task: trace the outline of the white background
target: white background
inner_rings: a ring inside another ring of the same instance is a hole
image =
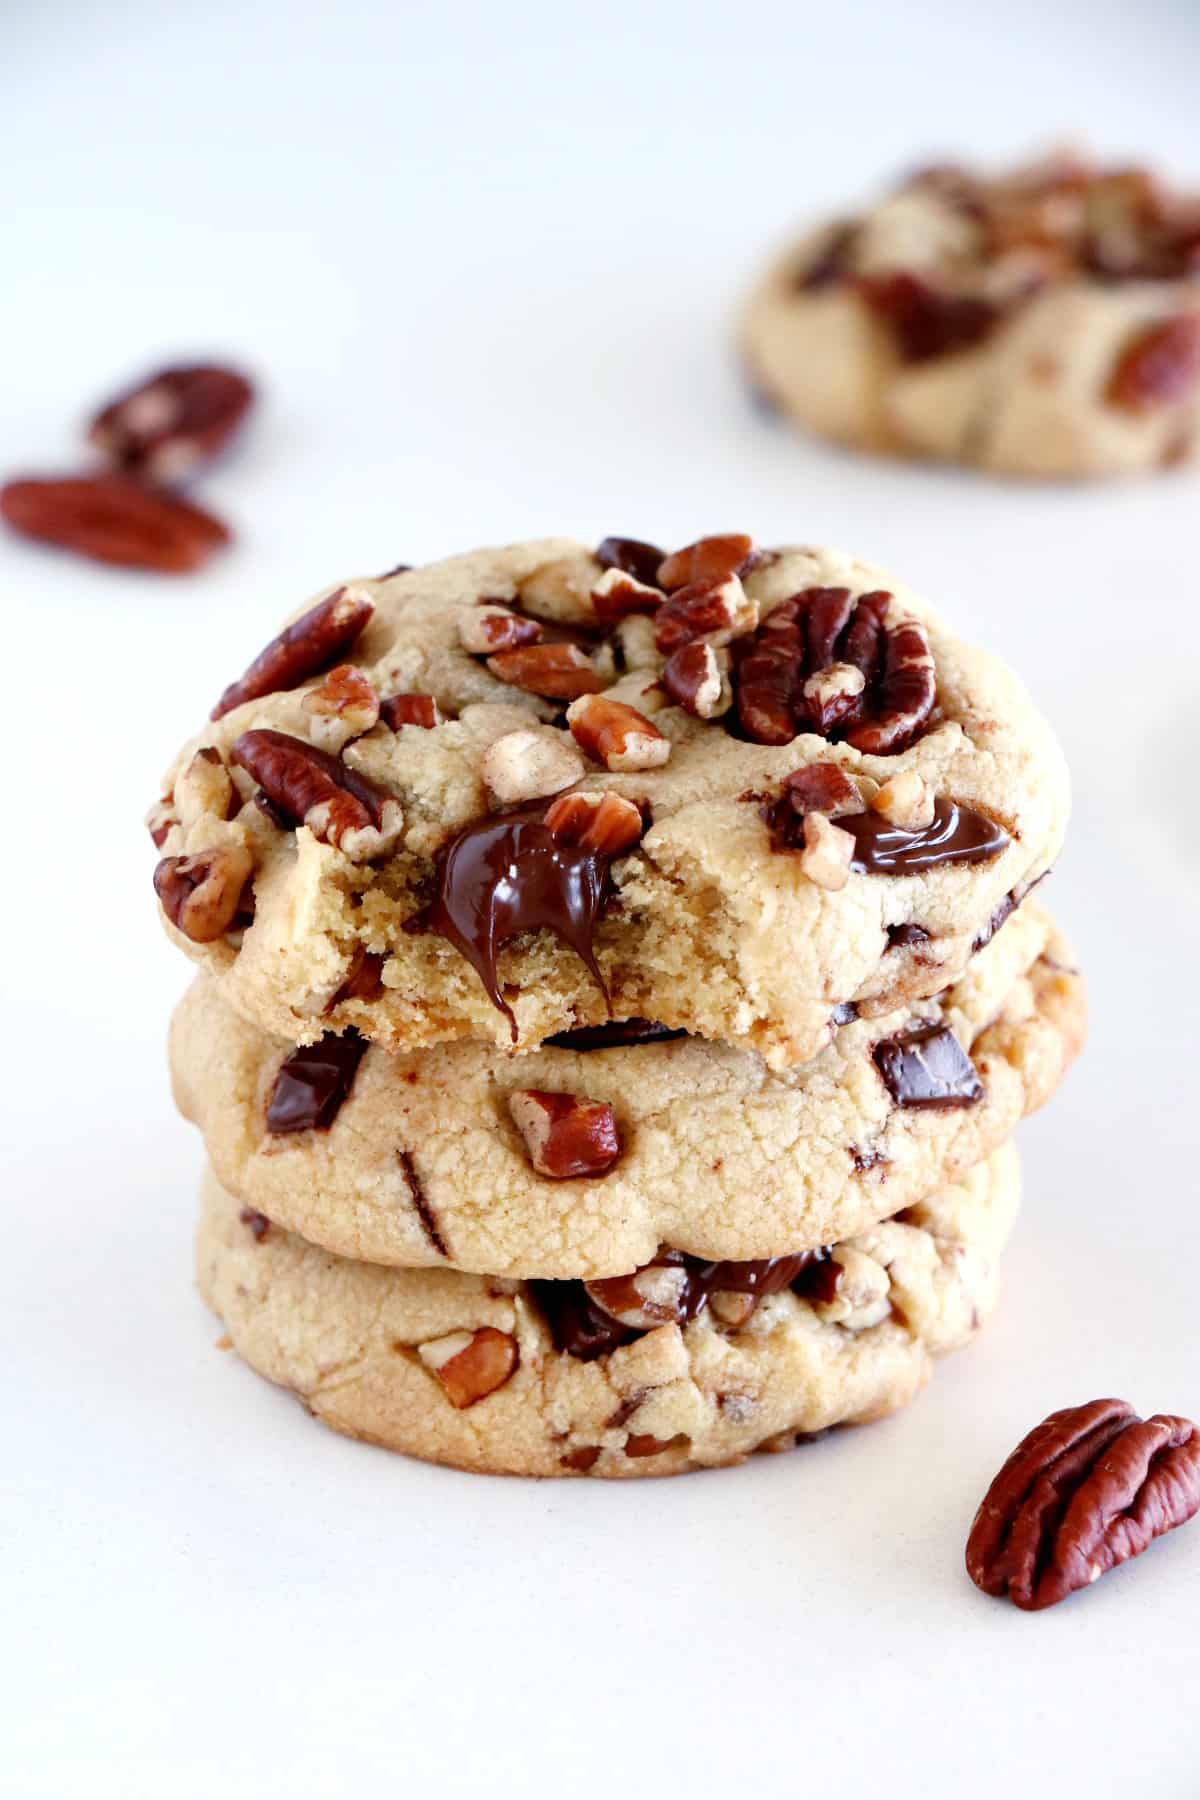
[[[3,1251],[0,1255],[0,1791],[22,1797],[755,1793],[1194,1796],[1200,1789],[1200,1525],[1051,1614],[1031,1618],[976,1594],[961,1571],[962,1542],[980,1491],[1016,1438],[1049,1409],[1112,1391],[1149,1410],[1200,1411],[1196,1323],[1197,659],[1196,478],[1058,492],[857,460],[794,439],[749,408],[729,351],[730,312],[754,263],[790,225],[944,149],[1002,157],[1069,131],[1200,179],[1195,123],[1200,23],[1189,4],[860,4],[388,6],[40,2],[3,29],[0,471],[63,470],[78,462],[80,414],[158,359],[208,353],[242,360],[261,377],[265,401],[244,446],[201,490],[241,527],[238,546],[197,579],[138,578],[0,540],[4,608]],[[1063,733],[1078,785],[1073,840],[1047,895],[1081,948],[1095,1007],[1090,1049],[1054,1107],[1023,1130],[1028,1192],[996,1323],[904,1416],[790,1456],[669,1483],[537,1485],[460,1476],[340,1441],[220,1351],[190,1281],[191,1211],[202,1151],[168,1103],[162,1035],[187,971],[156,925],[142,815],[172,749],[288,610],[330,578],[543,532],[636,534],[669,543],[740,527],[763,539],[841,542],[892,567],[1019,665]]]

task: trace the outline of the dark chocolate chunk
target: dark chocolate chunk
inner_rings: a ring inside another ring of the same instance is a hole
[[[887,935],[889,947],[906,948],[929,941],[930,933],[923,927],[912,922],[887,927]]]
[[[666,556],[666,552],[654,544],[630,538],[611,536],[602,541],[596,551],[597,560],[607,569],[615,567],[646,585],[654,587],[658,585],[658,571]]]
[[[876,1065],[896,1104],[905,1108],[945,1108],[970,1106],[981,1099],[985,1090],[971,1059],[948,1026],[936,1025],[916,1030],[877,1044],[873,1055]]]
[[[435,1250],[443,1257],[449,1258],[449,1251],[440,1229],[436,1214],[426,1194],[416,1170],[412,1154],[407,1150],[399,1150],[397,1154],[403,1176],[422,1227]]]
[[[641,1335],[638,1331],[622,1325],[592,1302],[582,1281],[533,1280],[528,1284],[534,1298],[548,1325],[556,1348],[582,1361],[592,1361]]]
[[[293,1049],[279,1068],[267,1107],[266,1120],[268,1131],[276,1136],[312,1129],[328,1130],[351,1089],[361,1060],[369,1045],[354,1030],[339,1036],[327,1033],[318,1043]]]
[[[673,1041],[687,1036],[688,1032],[640,1018],[612,1020],[600,1025],[580,1027],[554,1034],[543,1041],[546,1046],[580,1052],[588,1052],[611,1048]]]

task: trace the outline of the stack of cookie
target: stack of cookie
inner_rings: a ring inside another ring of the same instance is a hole
[[[1083,1035],[1083,992],[1068,949],[1030,892],[1058,853],[1068,806],[1061,753],[1018,682],[994,659],[955,640],[922,602],[855,558],[815,549],[761,550],[732,533],[671,553],[635,540],[530,542],[338,587],[296,618],[251,664],[175,762],[149,824],[161,855],[154,881],[169,933],[201,967],[173,1022],[170,1063],[179,1107],[203,1132],[209,1158],[198,1241],[199,1284],[244,1358],[339,1430],[463,1468],[535,1474],[654,1475],[721,1463],[897,1408],[923,1384],[932,1356],[966,1343],[989,1311],[1019,1192],[1012,1129],[1059,1081]]]

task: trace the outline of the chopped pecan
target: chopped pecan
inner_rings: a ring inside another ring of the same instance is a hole
[[[353,664],[341,664],[330,670],[320,685],[306,694],[301,704],[314,740],[320,747],[337,752],[350,740],[371,730],[380,718],[380,700],[370,679]]]
[[[1200,384],[1200,312],[1176,316],[1148,327],[1131,339],[1118,358],[1105,391],[1109,404],[1133,413],[1144,413],[1171,406],[1190,397]]]
[[[165,796],[151,807],[146,815],[145,822],[156,849],[163,849],[172,832],[180,828],[180,820],[174,809],[172,796]]]
[[[746,592],[738,576],[732,575],[718,583],[689,585],[674,592],[654,615],[655,642],[659,652],[668,657],[685,644],[701,639],[715,646],[722,646],[753,631],[758,623],[759,611],[757,603]]]
[[[752,539],[744,534],[725,534],[705,537],[666,557],[657,570],[658,585],[669,591],[693,585],[714,585],[747,571],[748,566],[753,566],[754,551]]]
[[[652,588],[658,588],[658,572],[666,553],[654,544],[630,538],[611,536],[604,539],[596,550],[596,560],[607,570],[618,570],[633,577],[640,583]]]
[[[669,657],[661,673],[661,685],[670,700],[694,716],[703,719],[715,718],[727,711],[732,703],[732,690],[728,677],[728,654],[703,641],[696,641],[684,645]]]
[[[749,641],[735,646],[734,676],[739,729],[754,742],[781,746],[803,731],[846,740],[860,750],[882,754],[898,754],[919,736],[932,713],[936,694],[935,670],[924,626],[910,616],[888,623],[889,594],[875,590],[854,599],[846,588],[815,588],[803,590],[773,609]]]
[[[472,654],[487,655],[538,643],[543,635],[543,627],[537,620],[523,616],[507,606],[488,603],[472,608],[464,608],[459,617],[459,637],[462,647]]]
[[[220,820],[227,820],[236,809],[237,800],[231,779],[218,750],[211,745],[197,751],[176,780],[173,797],[179,820],[186,832],[202,817],[210,816]]]
[[[819,763],[792,772],[784,778],[778,796],[763,806],[762,813],[776,849],[803,848],[807,843],[804,827],[805,816],[816,812],[830,819],[864,811],[864,802],[857,786],[838,765],[830,763]]]
[[[460,1331],[418,1346],[418,1354],[422,1363],[436,1375],[452,1405],[461,1410],[472,1406],[500,1388],[511,1378],[519,1363],[519,1349],[514,1337],[493,1327],[482,1327],[471,1333]]]
[[[612,792],[596,792],[565,794],[552,802],[545,815],[544,823],[552,838],[612,858],[622,855],[641,840],[645,827],[641,812],[633,802]]]
[[[126,469],[154,482],[168,484],[184,478],[221,451],[247,415],[254,397],[251,383],[238,372],[216,365],[168,367],[119,396],[96,415],[88,430],[89,441]]]
[[[617,568],[610,568],[591,589],[592,603],[598,619],[607,625],[633,615],[655,613],[666,597],[660,589],[643,583],[633,576]]]
[[[170,856],[159,862],[154,873],[154,887],[168,920],[194,943],[212,943],[232,927],[239,912],[243,891],[253,871],[253,858],[243,845],[227,844],[191,856]]]
[[[891,329],[899,353],[906,362],[920,363],[977,346],[991,333],[1002,315],[996,304],[976,296],[958,295],[942,291],[909,271],[896,272],[858,277],[858,290],[869,309]]]
[[[488,656],[487,666],[500,680],[542,697],[567,700],[599,690],[601,681],[589,657],[574,643],[536,644]]]
[[[584,1286],[591,1301],[619,1323],[633,1330],[650,1331],[663,1324],[684,1323],[695,1309],[692,1303],[692,1276],[687,1266],[678,1259],[650,1262],[628,1275],[584,1282]]]
[[[646,716],[633,707],[600,695],[590,694],[573,701],[566,713],[567,723],[576,742],[587,754],[613,772],[635,771],[663,765],[670,757],[671,743]]]
[[[234,743],[231,758],[257,781],[271,802],[292,825],[304,824],[318,839],[335,847],[353,861],[366,861],[385,853],[396,841],[404,821],[398,800],[344,763],[300,739],[269,729],[245,731]]]
[[[485,784],[500,802],[507,805],[557,794],[580,779],[585,774],[585,765],[577,750],[561,731],[546,728],[511,731],[493,741],[484,754],[481,765],[481,774]]]
[[[871,810],[895,826],[905,831],[917,831],[926,829],[933,824],[936,808],[936,797],[930,784],[915,770],[907,769],[901,771],[880,786],[870,800]]]
[[[1007,1596],[1023,1610],[1039,1610],[1059,1602],[1145,1550],[1154,1538],[1190,1520],[1200,1508],[1200,1430],[1188,1419],[1164,1414],[1143,1421],[1124,1400],[1104,1399],[1054,1412],[1021,1441],[994,1479],[974,1519],[966,1546],[966,1566],[971,1579],[988,1595]]]
[[[414,725],[422,729],[431,729],[442,723],[442,714],[433,696],[419,693],[399,693],[382,700],[380,708],[380,718],[393,732],[398,732],[403,725]]]
[[[805,876],[817,886],[830,891],[838,891],[848,883],[854,850],[854,839],[845,831],[832,824],[825,814],[811,811],[805,815],[803,823],[804,847],[800,857],[800,867]]]
[[[215,550],[228,542],[231,534],[226,526],[206,511],[117,473],[98,476],[15,480],[0,488],[0,514],[15,532],[101,562],[162,573],[185,573],[199,568]]]
[[[534,1170],[552,1179],[591,1178],[605,1175],[617,1161],[623,1148],[612,1106],[579,1098],[573,1095],[533,1090],[514,1090],[509,1097],[509,1110],[526,1144]]]
[[[239,679],[227,687],[210,716],[217,720],[235,707],[276,692],[294,689],[332,665],[360,636],[375,609],[368,597],[344,586],[289,625],[262,650]]]

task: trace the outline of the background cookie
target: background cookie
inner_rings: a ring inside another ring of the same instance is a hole
[[[962,1181],[837,1249],[842,1276],[829,1300],[807,1300],[786,1289],[761,1300],[744,1325],[726,1328],[708,1306],[686,1326],[662,1325],[590,1361],[557,1349],[536,1292],[453,1271],[392,1270],[340,1259],[244,1210],[208,1175],[196,1249],[199,1286],[245,1360],[268,1378],[296,1391],[315,1415],[340,1431],[438,1462],[495,1473],[625,1476],[672,1473],[738,1461],[755,1448],[786,1448],[797,1435],[878,1417],[906,1404],[928,1376],[931,1357],[967,1343],[995,1301],[998,1258],[1018,1207],[1019,1173],[1015,1152],[1007,1145]]]
[[[772,401],[816,432],[862,448],[970,463],[998,472],[1044,477],[1125,473],[1193,459],[1200,439],[1200,199],[1171,195],[1144,169],[1101,169],[1074,157],[1061,157],[993,179],[948,164],[924,171],[869,208],[807,237],[769,272],[749,303],[741,337],[752,378]]]
[[[488,551],[337,591],[299,618],[222,698],[217,716],[178,756],[150,822],[161,857],[154,879],[168,927],[246,1018],[293,1042],[350,1026],[395,1050],[470,1036],[524,1049],[570,1027],[636,1015],[756,1050],[777,1068],[812,1057],[828,1039],[835,1009],[852,1001],[883,1009],[938,990],[957,977],[996,913],[1047,870],[1061,842],[1069,799],[1061,753],[1018,682],[996,659],[958,643],[925,604],[868,565],[831,550],[754,552],[748,538],[708,538],[667,559],[653,546],[609,539],[596,553],[558,539]]]

